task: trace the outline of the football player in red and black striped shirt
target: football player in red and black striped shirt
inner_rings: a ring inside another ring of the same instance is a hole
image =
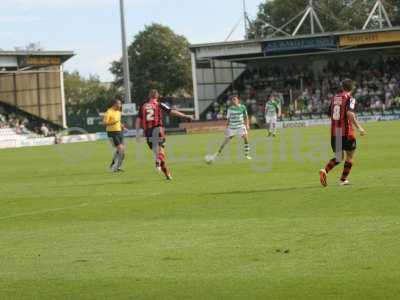
[[[165,131],[163,123],[163,114],[165,113],[192,121],[193,117],[189,115],[186,115],[176,110],[172,109],[166,104],[159,102],[159,91],[152,89],[149,94],[149,100],[143,104],[140,110],[136,123],[137,139],[140,140],[140,136],[139,133],[141,128],[142,128],[148,145],[155,155],[156,167],[158,171],[162,171],[168,180],[173,180],[169,169],[166,164],[165,143]]]
[[[361,126],[358,121],[355,114],[355,100],[351,94],[354,87],[353,85],[353,81],[349,79],[345,79],[342,83],[342,91],[333,97],[331,101],[330,110],[329,112],[331,120],[331,143],[332,149],[335,154],[335,158],[331,159],[324,169],[320,169],[320,182],[325,188],[327,185],[327,174],[345,158],[345,162],[343,172],[340,181],[340,185],[349,185],[348,177],[351,171],[353,164],[353,159],[357,144],[354,127],[357,128],[361,136],[365,135],[365,131]]]

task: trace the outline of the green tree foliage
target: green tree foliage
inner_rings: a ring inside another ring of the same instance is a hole
[[[90,76],[88,79],[84,78],[76,71],[71,73],[67,72],[64,73],[65,94],[68,113],[77,115],[82,114],[86,114],[104,111],[109,105],[111,100],[122,95],[114,86],[107,86],[101,83],[98,77],[94,76]]]
[[[128,48],[133,100],[137,103],[143,102],[146,98],[150,88],[155,88],[159,90],[162,95],[167,96],[183,92],[187,92],[191,90],[191,73],[190,52],[188,48],[189,44],[185,37],[174,33],[170,28],[157,24],[152,24],[136,35],[134,41]],[[111,71],[116,77],[115,84],[118,88],[122,85],[123,79],[121,61],[116,61],[112,63]]]
[[[353,30],[361,29],[367,18],[376,0],[315,0],[314,5],[317,13],[326,32]],[[266,24],[271,24],[276,27],[281,27],[301,12],[307,7],[309,0],[274,0],[270,1],[264,1],[259,7],[258,14],[251,24],[251,38],[261,38],[270,35],[274,31]],[[400,0],[385,0],[384,3],[392,21],[396,25],[400,25]],[[282,29],[289,33],[292,33],[300,20],[300,17],[296,20]],[[310,32],[310,24],[306,21],[300,33],[306,33]]]
[[[399,26],[400,24],[400,0],[386,0],[385,3],[385,5],[387,9],[390,16],[391,20],[393,23],[393,25]]]

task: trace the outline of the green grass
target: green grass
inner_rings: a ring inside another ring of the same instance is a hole
[[[222,138],[222,134],[179,136],[169,137],[170,163],[174,176],[174,182],[167,182],[154,171],[151,157],[143,143],[138,149],[132,140],[128,141],[128,157],[123,174],[110,174],[105,171],[111,155],[109,144],[103,142],[0,151],[0,299],[294,299],[400,299],[400,122],[367,124],[368,136],[359,140],[359,147],[351,179],[353,185],[345,188],[336,185],[342,166],[329,174],[329,187],[325,189],[319,185],[318,171],[330,156],[328,131],[326,127],[285,130],[280,136],[267,144],[264,131],[252,131],[251,136],[256,145],[257,160],[249,162],[237,158],[238,142],[232,143],[224,159],[211,166],[204,165],[202,158]]]

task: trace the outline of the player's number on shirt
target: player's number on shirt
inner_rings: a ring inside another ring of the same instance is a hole
[[[147,109],[146,112],[146,120],[149,121],[154,121],[155,119],[155,113],[154,109]]]
[[[340,120],[341,114],[341,106],[339,105],[335,105],[333,108],[333,120],[338,121]]]

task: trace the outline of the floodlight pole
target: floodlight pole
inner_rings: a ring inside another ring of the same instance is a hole
[[[123,55],[122,59],[123,67],[124,87],[125,93],[125,103],[130,103],[132,102],[131,95],[131,86],[130,82],[129,65],[129,61],[127,45],[126,38],[126,22],[125,15],[124,0],[120,0],[120,11],[121,25],[122,47],[122,51]]]
[[[314,16],[312,11],[310,9],[310,20],[311,34],[315,34],[314,20]],[[309,5],[312,9],[313,5],[313,0],[310,0],[310,3]]]
[[[249,37],[249,33],[248,18],[247,11],[246,0],[243,0],[243,11],[244,17],[243,15],[244,23],[245,37],[246,41]]]
[[[274,33],[280,33],[286,36],[290,37],[291,35],[285,31],[280,28],[278,28],[272,25],[273,24],[265,23],[266,27],[269,27],[273,29],[274,31]]]
[[[382,29],[383,27],[383,17],[382,19],[383,16],[381,7],[379,10],[379,28]]]
[[[292,18],[287,22],[279,28],[276,29],[272,34],[267,37],[270,38],[271,38],[275,36],[278,32],[285,32],[285,35],[290,36],[292,35],[283,30],[287,27],[287,26],[291,24],[297,19],[304,14],[307,10],[308,9],[305,9]]]
[[[308,16],[310,19],[311,34],[315,34],[315,24],[316,22],[321,32],[324,32],[324,29],[314,8],[313,1],[314,0],[309,0],[309,2],[308,6],[305,11],[304,14],[296,28],[292,34],[292,36],[295,36],[303,25]]]
[[[242,20],[240,19],[242,19],[241,17],[232,29],[231,31],[225,40],[225,42],[229,41],[229,40],[236,30],[240,24]]]
[[[294,36],[297,35],[298,32],[302,26],[304,22],[310,13],[310,7],[308,7],[306,11],[296,28],[292,35]]]
[[[371,23],[371,21],[376,14],[378,9],[379,27],[381,29],[383,29],[383,23],[385,20],[389,27],[392,27],[392,24],[382,1],[383,0],[377,0],[370,13],[367,20],[364,25],[363,28],[363,30],[367,29],[369,24]]]

